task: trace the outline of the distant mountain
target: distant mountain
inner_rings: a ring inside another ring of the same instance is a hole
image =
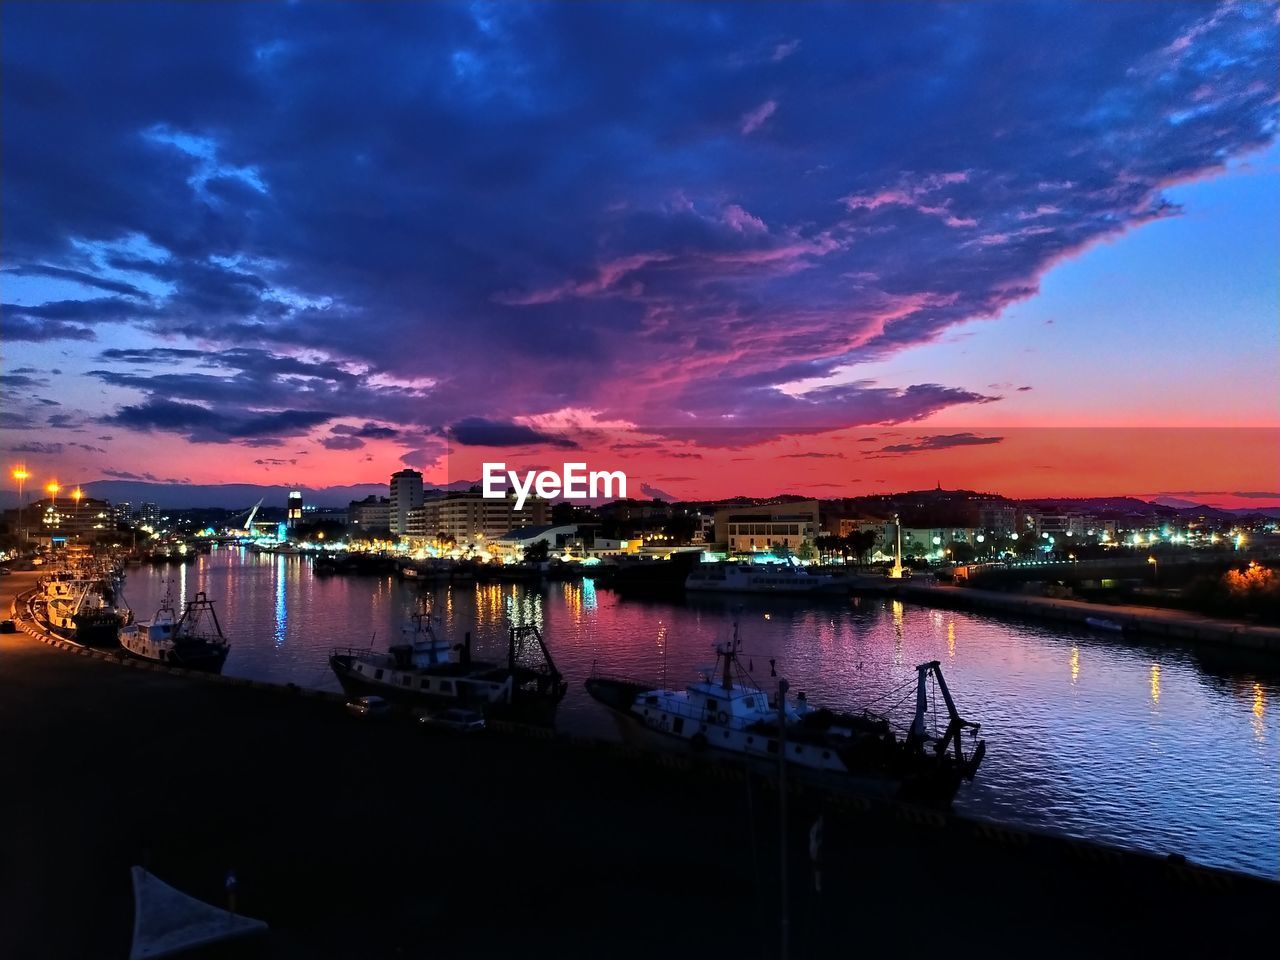
[[[372,494],[385,496],[389,493],[387,484],[359,484],[318,488],[285,485],[227,484],[212,485],[155,483],[127,480],[101,480],[82,484],[87,495],[105,499],[113,503],[128,502],[134,505],[144,502],[155,502],[160,508],[179,509],[196,507],[247,508],[261,499],[265,506],[284,507],[290,490],[301,490],[305,504],[329,507],[345,507],[352,500],[362,499]]]
[[[1178,509],[1183,509],[1200,507],[1204,507],[1205,505],[1179,498],[1170,496],[1161,496],[1153,498],[1150,502]]]
[[[95,480],[81,485],[86,495],[105,499],[113,503],[126,502],[136,505],[145,502],[156,503],[159,508],[178,509],[209,507],[231,509],[247,509],[261,499],[265,506],[284,507],[290,490],[301,490],[305,504],[324,507],[346,507],[350,501],[362,499],[370,495],[389,496],[388,483],[367,483],[316,488],[307,486],[241,484],[176,484],[126,480]],[[425,486],[425,491],[429,493],[434,490],[464,491],[480,481],[459,480],[442,487]],[[0,502],[6,507],[17,507],[17,492],[7,490],[0,494]],[[43,494],[28,489],[28,503]]]
[[[1263,508],[1234,508],[1224,511],[1227,513],[1237,517],[1248,517],[1261,516],[1273,519],[1280,519],[1280,508],[1276,507],[1265,507]]]

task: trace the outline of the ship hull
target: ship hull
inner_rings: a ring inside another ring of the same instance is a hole
[[[452,681],[452,693],[447,694],[406,685],[399,681],[403,674],[391,674],[389,680],[378,680],[356,672],[354,657],[343,653],[330,656],[330,665],[344,692],[351,697],[375,695],[409,708],[436,709],[453,707],[478,711],[493,717],[519,722],[541,725],[552,725],[560,701],[568,688],[562,681],[557,688],[540,694],[517,691],[514,697],[495,693],[493,681],[476,681],[462,675],[440,675],[439,679]]]
[[[129,658],[143,662],[172,667],[211,673],[221,673],[229,652],[229,647],[216,647],[188,650],[166,650],[164,658],[146,655],[136,652],[122,643],[120,647]]]
[[[749,770],[769,777],[778,774],[778,758],[767,754],[770,735],[758,731],[720,728],[716,725],[702,725],[702,732],[689,735],[692,725],[681,735],[645,723],[631,710],[637,696],[649,689],[633,682],[594,678],[587,680],[588,695],[607,708],[625,743],[652,752],[670,752],[706,759],[735,760]],[[821,766],[809,766],[788,754],[787,777],[828,790],[884,800],[894,800],[944,809],[949,808],[962,779],[941,768],[897,773],[877,761],[860,768],[852,753],[828,745],[826,752],[831,756]],[[789,744],[790,748],[801,747],[809,758],[822,758],[822,745],[798,740]]]

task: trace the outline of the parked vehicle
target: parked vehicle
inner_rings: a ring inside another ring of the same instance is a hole
[[[346,704],[347,711],[355,716],[368,719],[385,717],[390,714],[390,704],[382,697],[370,695],[351,699]]]
[[[457,732],[470,733],[479,732],[485,729],[486,724],[484,715],[480,712],[458,708],[450,708],[435,714],[422,714],[419,718],[419,723],[429,727]]]

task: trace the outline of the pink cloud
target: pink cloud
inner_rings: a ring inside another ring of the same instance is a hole
[[[759,129],[776,112],[778,105],[775,100],[770,99],[765,101],[755,109],[744,114],[741,119],[741,134],[749,135]]]
[[[777,63],[786,59],[795,53],[801,45],[801,41],[798,38],[778,44],[774,49],[770,57],[771,62]]]
[[[724,222],[738,233],[767,233],[767,227],[761,219],[753,215],[737,204],[732,204],[724,209]]]
[[[839,200],[849,211],[864,210],[874,210],[889,206],[899,206],[911,208],[923,215],[937,217],[950,227],[963,228],[977,226],[977,220],[954,215],[951,211],[951,198],[925,200],[946,186],[968,182],[969,171],[951,171],[918,177],[907,175],[900,178],[897,185],[866,193],[849,194]]]

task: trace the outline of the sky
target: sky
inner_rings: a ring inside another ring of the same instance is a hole
[[[0,223],[1,452],[43,479],[335,485],[376,482],[409,465],[437,483],[477,476],[484,460],[526,470],[574,461],[629,472],[632,494],[696,498],[793,492],[832,497],[940,484],[1024,496],[1183,495],[1225,506],[1280,505],[1279,304],[1280,147],[1276,146],[1280,9],[1273,3],[556,4],[301,4],[4,4],[1,11]]]

